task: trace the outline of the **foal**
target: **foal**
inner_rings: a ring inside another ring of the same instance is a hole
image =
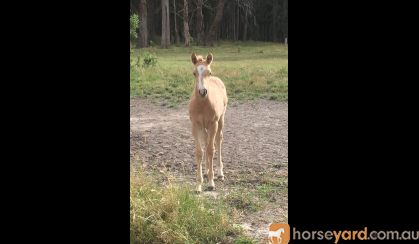
[[[223,165],[221,155],[221,145],[223,138],[222,130],[224,123],[224,117],[228,100],[225,86],[223,82],[217,77],[211,75],[210,65],[214,57],[209,53],[204,61],[203,56],[196,56],[194,52],[191,56],[192,62],[195,65],[193,73],[195,77],[195,87],[189,105],[189,114],[192,125],[192,132],[196,146],[195,153],[198,168],[197,175],[197,192],[201,192],[203,180],[202,171],[202,164],[205,159],[209,183],[208,190],[214,190],[215,187],[214,182],[213,161],[215,150],[215,144],[218,154],[218,168],[217,175],[219,179],[224,180]]]

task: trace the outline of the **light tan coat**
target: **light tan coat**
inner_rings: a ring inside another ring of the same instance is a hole
[[[217,174],[219,179],[224,180],[222,157],[221,156],[221,146],[223,138],[223,134],[224,116],[226,111],[228,99],[224,83],[217,77],[211,75],[210,63],[212,63],[213,57],[210,52],[204,61],[203,56],[197,56],[193,53],[191,57],[192,62],[195,66],[194,71],[195,81],[195,85],[189,105],[189,113],[192,124],[192,132],[195,142],[196,149],[195,153],[197,165],[197,191],[201,193],[203,180],[202,169],[202,164],[205,160],[209,184],[208,189],[211,190],[215,189],[213,167],[213,160],[216,148],[218,153],[218,169]]]

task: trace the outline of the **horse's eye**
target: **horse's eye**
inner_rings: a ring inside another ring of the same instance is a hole
[[[193,72],[193,75],[196,76],[196,72]]]

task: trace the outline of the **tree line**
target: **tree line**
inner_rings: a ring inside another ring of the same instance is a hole
[[[284,42],[288,35],[288,0],[130,0],[131,8],[131,14],[138,14],[140,23],[137,32],[138,34],[135,40],[137,47],[146,47],[153,43],[159,43],[162,48],[166,48],[172,44],[190,46],[192,41],[195,45],[213,46],[216,41],[221,40],[246,41],[250,40],[259,41],[263,41]]]

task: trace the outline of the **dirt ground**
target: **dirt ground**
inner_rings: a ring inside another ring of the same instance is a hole
[[[245,102],[235,103],[229,103],[226,113],[224,131],[224,141],[222,149],[224,168],[225,182],[215,181],[216,188],[215,192],[206,192],[202,193],[216,198],[218,193],[227,194],[236,187],[238,181],[247,183],[248,187],[255,187],[263,176],[288,178],[288,103],[263,100]],[[152,168],[168,172],[172,176],[172,181],[181,182],[195,186],[196,164],[194,158],[194,143],[191,134],[191,126],[188,114],[187,104],[182,104],[175,108],[168,108],[143,99],[131,99],[131,160],[133,168],[139,167],[138,162],[142,163],[145,169]],[[240,223],[254,238],[259,239],[267,234],[267,224],[271,222],[288,222],[288,200],[287,192],[277,197],[260,211],[243,215]],[[202,189],[206,188],[205,181]]]

